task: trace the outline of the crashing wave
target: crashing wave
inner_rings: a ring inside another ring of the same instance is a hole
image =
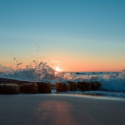
[[[101,87],[102,90],[111,91],[120,91],[125,92],[125,70],[124,70],[120,73],[109,73],[109,72],[105,74],[101,72],[102,73],[84,73],[81,75],[75,73],[65,72],[58,72],[58,73],[52,68],[47,65],[47,63],[41,62],[38,65],[35,61],[36,65],[34,67],[31,65],[26,66],[26,68],[24,69],[20,69],[14,70],[10,67],[7,67],[0,65],[0,78],[7,78],[20,80],[31,81],[51,81],[52,84],[54,84],[59,81],[65,81],[63,82],[70,81],[76,82],[83,81],[98,81],[100,82],[102,86]]]

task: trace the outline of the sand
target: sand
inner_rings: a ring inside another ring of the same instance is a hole
[[[0,95],[0,125],[119,125],[125,125],[125,99],[120,99],[96,96],[97,97],[89,96],[83,96],[68,94],[21,94],[17,95]]]

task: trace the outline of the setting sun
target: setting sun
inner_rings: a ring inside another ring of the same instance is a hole
[[[58,68],[57,66],[55,70],[59,72],[61,71],[59,67]]]

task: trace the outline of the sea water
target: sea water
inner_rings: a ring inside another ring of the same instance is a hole
[[[121,72],[58,72],[56,71],[52,68],[47,65],[47,63],[41,62],[40,63],[36,65],[33,67],[30,65],[26,66],[26,68],[25,69],[17,68],[17,70],[13,70],[11,67],[7,67],[0,65],[0,78],[6,78],[27,81],[33,82],[44,81],[48,81],[52,83],[52,84],[56,84],[56,82],[63,82],[67,83],[67,81],[72,81],[78,83],[76,82],[83,81],[99,81],[101,84],[101,88],[98,89],[100,90],[94,91],[69,91],[64,93],[80,94],[84,94],[99,95],[103,95],[105,96],[125,98],[125,70],[124,70]],[[51,91],[53,92],[53,93],[57,91],[55,89]]]

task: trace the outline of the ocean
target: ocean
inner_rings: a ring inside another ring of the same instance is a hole
[[[48,81],[52,83],[52,84],[56,84],[56,82],[63,82],[67,83],[67,81],[72,81],[78,83],[76,82],[83,81],[99,81],[101,84],[101,88],[98,89],[100,90],[92,91],[70,91],[64,92],[68,94],[73,94],[90,95],[114,97],[121,98],[125,98],[125,70],[124,70],[121,72],[59,72],[50,67],[46,65],[47,64],[42,62],[35,66],[34,68],[30,66],[26,66],[26,68],[24,69],[17,68],[17,70],[13,70],[11,67],[7,67],[0,65],[0,78],[6,78],[19,80],[24,81],[36,82],[43,81]],[[55,88],[52,88],[52,93],[56,93],[56,92]],[[62,93],[64,93],[63,91]]]

